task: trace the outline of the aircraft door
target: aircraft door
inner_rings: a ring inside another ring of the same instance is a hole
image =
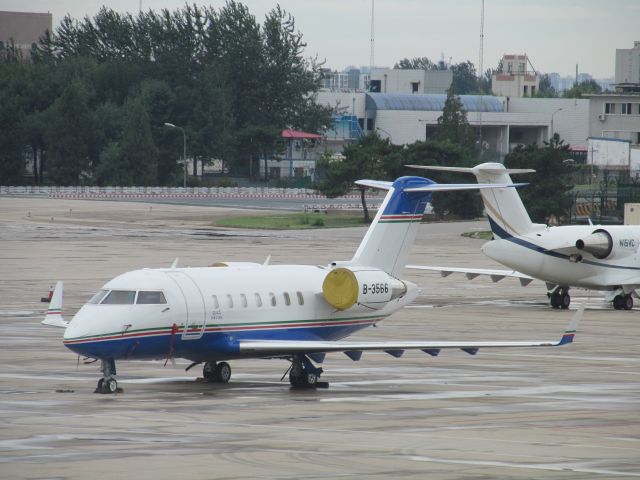
[[[190,340],[202,338],[206,324],[206,315],[204,298],[200,289],[196,283],[186,272],[180,271],[168,271],[167,274],[176,284],[181,294],[183,302],[183,311],[184,325],[181,338],[184,340]]]

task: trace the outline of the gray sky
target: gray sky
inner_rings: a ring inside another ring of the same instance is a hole
[[[527,53],[535,68],[544,73],[558,72],[563,75],[574,75],[576,62],[580,71],[592,74],[596,78],[612,77],[615,71],[615,48],[632,48],[634,40],[640,40],[640,0],[485,0],[484,68],[495,67],[503,53]],[[375,0],[375,65],[392,67],[402,57],[426,56],[435,61],[443,57],[456,63],[470,60],[478,67],[481,0]],[[369,65],[371,0],[280,0],[280,5],[295,17],[297,26],[307,43],[307,56],[318,55],[319,60],[326,60],[326,67],[340,70],[349,65],[362,66]],[[55,27],[66,13],[78,18],[94,15],[103,4],[121,12],[138,10],[138,0],[0,0],[0,9],[16,11],[51,11]],[[277,2],[273,0],[243,0],[259,21]],[[178,8],[185,4],[182,0],[142,0],[142,9]],[[216,0],[207,2],[217,8],[223,5],[223,1]]]

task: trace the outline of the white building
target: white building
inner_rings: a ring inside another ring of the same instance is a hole
[[[369,91],[377,93],[440,94],[445,94],[451,85],[453,78],[453,72],[450,70],[416,70],[404,69],[372,68],[369,79]]]
[[[616,52],[615,83],[621,88],[630,87],[640,91],[640,41],[634,41],[634,47],[630,49],[617,49]]]
[[[511,55],[505,54],[502,59],[502,70],[493,74],[492,79],[492,91],[495,95],[512,98],[534,96],[537,92],[539,88],[539,78],[536,73],[527,70],[527,66],[529,62],[527,55]]]

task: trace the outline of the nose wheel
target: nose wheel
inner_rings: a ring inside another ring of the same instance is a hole
[[[98,382],[94,393],[105,394],[110,394],[117,393],[119,390],[118,384],[115,378],[116,372],[115,361],[112,359],[101,359],[101,369],[103,376]]]

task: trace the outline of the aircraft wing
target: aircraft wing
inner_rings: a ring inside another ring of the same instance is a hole
[[[518,278],[522,286],[526,286],[535,279],[532,277],[514,270],[486,269],[477,269],[450,267],[429,266],[411,265],[407,265],[406,268],[413,269],[435,271],[439,272],[441,276],[446,277],[454,273],[463,273],[470,281],[478,276],[489,276],[493,282],[497,282],[507,277]]]
[[[444,341],[422,342],[413,341],[381,342],[306,341],[270,340],[241,340],[239,344],[240,354],[254,354],[268,357],[298,354],[321,354],[333,352],[342,352],[355,361],[359,360],[364,351],[383,351],[395,357],[401,357],[405,350],[420,350],[433,356],[439,355],[441,349],[460,349],[473,355],[481,348],[528,347],[548,347],[564,345],[572,342],[578,325],[583,315],[585,306],[581,306],[572,318],[560,340],[532,341]]]

